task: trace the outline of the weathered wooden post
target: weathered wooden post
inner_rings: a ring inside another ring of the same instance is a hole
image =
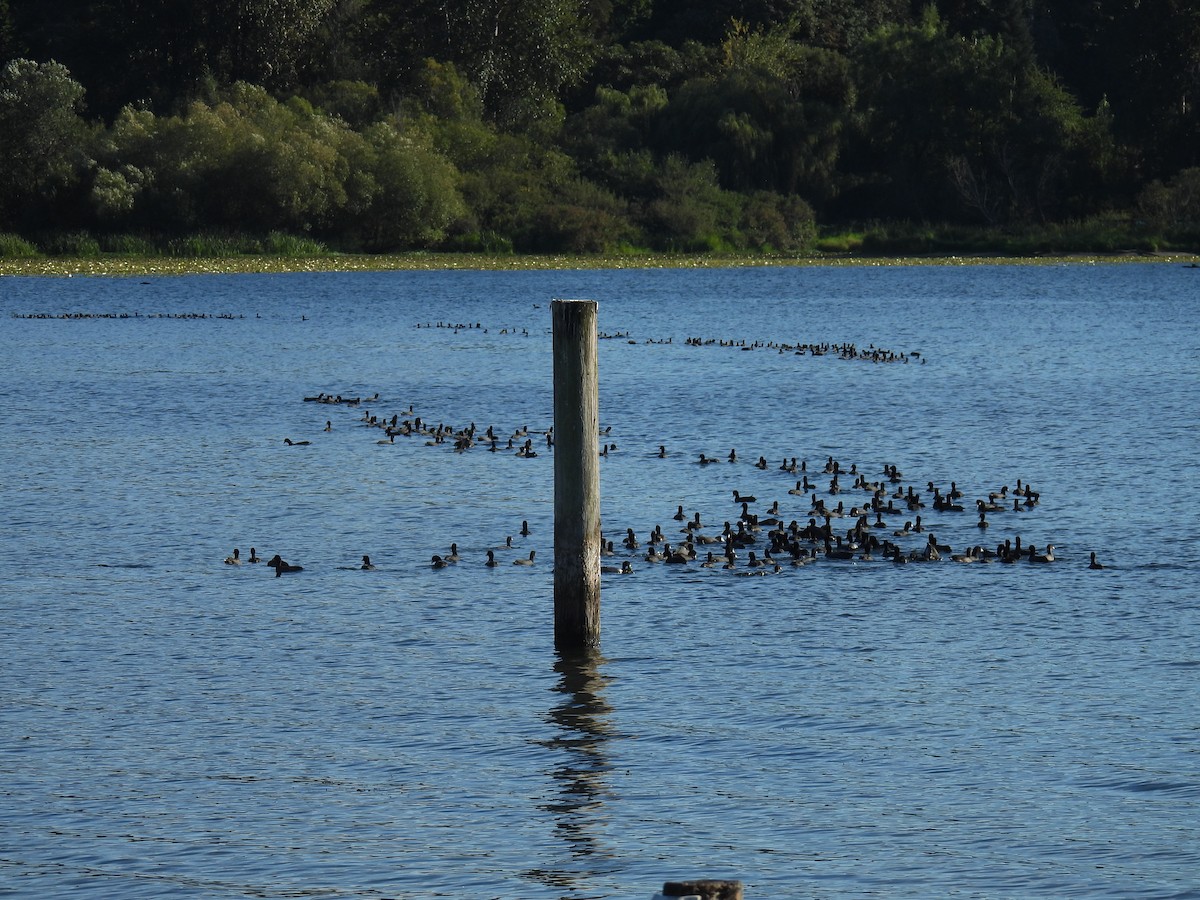
[[[551,304],[553,331],[554,527],[554,583],[555,645],[560,651],[598,646],[600,635],[600,542],[601,538],[598,435],[599,431],[597,347],[597,302],[589,300],[554,300]]]

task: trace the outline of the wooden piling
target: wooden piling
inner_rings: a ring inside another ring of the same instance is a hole
[[[597,302],[590,300],[553,300],[551,306],[553,329],[554,529],[554,598],[555,646],[562,651],[598,646],[600,635],[600,559],[599,416],[597,350]]]

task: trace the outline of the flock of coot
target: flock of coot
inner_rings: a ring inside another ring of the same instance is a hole
[[[775,469],[786,482],[778,492],[792,501],[767,503],[734,490],[728,506],[706,516],[677,503],[673,527],[665,531],[657,521],[614,528],[605,523],[599,564],[604,574],[628,574],[649,565],[715,569],[740,575],[765,575],[819,563],[885,563],[893,565],[942,563],[1043,565],[1058,561],[1053,544],[1027,542],[1018,534],[999,538],[991,528],[1002,521],[1027,520],[1041,502],[1040,492],[1023,480],[998,485],[978,497],[967,498],[954,480],[945,486],[908,479],[891,462],[867,469],[829,457],[810,466],[807,459],[784,455],[777,465],[762,455],[743,455],[736,448],[717,456],[684,457],[660,445],[646,456],[683,462],[701,467],[739,465],[761,471]],[[528,459],[554,450],[553,428],[535,429],[524,426],[512,430],[432,422],[409,408],[388,415],[365,409],[349,424],[362,428],[380,444],[411,443],[448,452],[504,453]],[[511,536],[474,558],[464,560],[456,543],[430,558],[430,567],[443,570],[458,565],[537,565],[537,551],[516,547]],[[922,358],[918,353],[899,354],[873,347],[862,350],[850,344],[804,345],[766,344],[759,346],[797,353],[833,354],[840,358],[899,363]],[[379,401],[379,394],[368,397],[321,393],[304,400],[355,409]],[[938,537],[930,520],[939,528],[971,535],[954,547]],[[601,456],[617,450],[609,427],[600,432]],[[268,563],[278,574],[301,570],[276,557]],[[1092,552],[1088,567],[1105,568]],[[515,557],[506,561],[496,554],[515,550]],[[303,447],[313,442],[288,440],[287,444]],[[529,536],[528,521],[522,522],[521,536]],[[236,549],[228,564],[242,563]],[[362,569],[376,568],[364,555]]]

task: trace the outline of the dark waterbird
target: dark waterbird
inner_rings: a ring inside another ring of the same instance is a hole
[[[283,560],[278,553],[269,560],[267,565],[275,569],[277,578],[286,572],[298,572],[303,570],[303,566],[290,564]]]

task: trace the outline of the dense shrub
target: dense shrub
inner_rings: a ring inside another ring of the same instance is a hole
[[[734,248],[729,236],[739,220],[739,197],[720,188],[715,167],[710,163],[691,163],[678,156],[669,156],[654,172],[650,179],[652,195],[645,204],[641,223],[648,239],[656,249],[691,252],[716,252]]]
[[[92,187],[92,202],[98,216],[111,224],[166,228],[190,236],[178,242],[176,252],[209,254],[209,237],[196,239],[197,231],[339,235],[374,249],[426,246],[441,239],[450,223],[463,214],[457,187],[458,172],[419,135],[406,134],[392,122],[378,122],[357,133],[344,120],[321,113],[302,97],[279,103],[257,87],[238,84],[214,104],[194,101],[182,115],[157,118],[151,111],[125,108],[112,127]]]
[[[1143,189],[1138,199],[1137,208],[1139,216],[1150,229],[1165,232],[1192,231],[1200,230],[1200,168],[1189,168],[1181,171],[1166,182],[1154,181]]]
[[[170,239],[167,243],[168,255],[185,258],[210,258],[231,257],[246,254],[256,254],[262,252],[262,246],[255,238],[245,235],[210,233],[198,233]]]
[[[270,255],[289,257],[307,257],[323,255],[329,252],[327,247],[321,242],[305,237],[278,232],[270,232],[263,242],[263,252]]]
[[[626,204],[610,192],[596,185],[581,179],[571,179],[535,215],[534,228],[528,243],[528,248],[534,250],[579,253],[599,253],[612,252],[636,238],[636,231],[628,217]]]
[[[0,258],[31,258],[39,255],[39,251],[36,246],[18,235],[7,233],[0,233]]]
[[[121,233],[117,234],[100,235],[99,240],[102,252],[126,256],[152,256],[158,254],[158,248],[155,242],[149,238],[128,234]]]
[[[59,256],[94,257],[99,256],[101,252],[100,244],[94,236],[87,232],[56,232],[47,232],[36,240],[40,248],[46,254]]]
[[[746,198],[741,217],[741,232],[746,236],[748,249],[793,253],[810,251],[814,246],[816,238],[816,218],[811,206],[797,195],[782,195],[763,191],[755,193]]]

